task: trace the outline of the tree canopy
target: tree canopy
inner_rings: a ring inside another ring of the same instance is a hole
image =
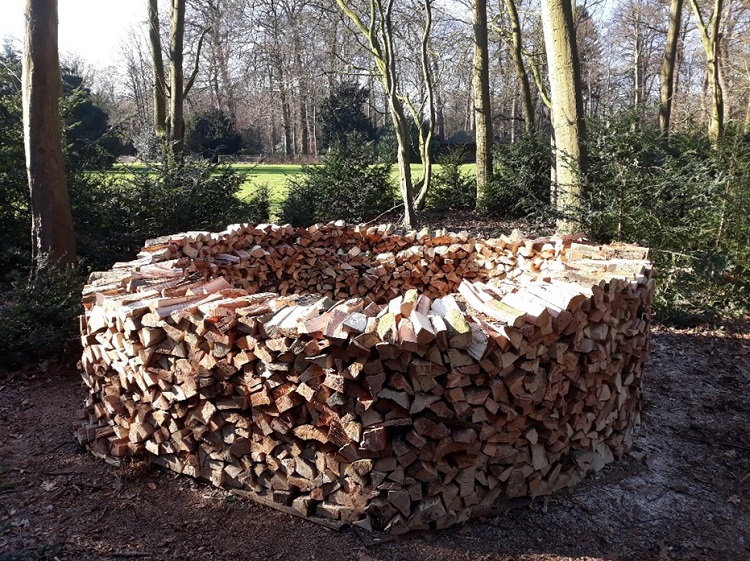
[[[370,98],[370,89],[351,83],[344,83],[337,87],[322,103],[320,108],[319,117],[321,124],[319,146],[322,150],[328,149],[337,144],[346,144],[348,140],[353,134],[365,141],[374,141],[376,133],[376,129],[364,109]]]

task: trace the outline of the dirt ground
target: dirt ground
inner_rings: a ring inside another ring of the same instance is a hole
[[[349,528],[336,532],[278,512],[182,476],[147,466],[113,467],[83,451],[74,441],[71,425],[85,393],[75,371],[51,367],[0,382],[0,561],[19,560],[236,560],[287,559],[375,561],[406,560],[523,560],[527,561],[596,560],[749,560],[750,552],[750,338],[717,333],[656,328],[653,338],[653,351],[649,364],[643,421],[632,454],[574,488],[545,499],[520,502],[517,507],[493,518],[475,520],[455,528],[382,541]]]

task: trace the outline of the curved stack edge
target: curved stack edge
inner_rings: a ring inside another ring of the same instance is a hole
[[[647,249],[629,245],[594,246],[575,236],[558,239],[475,239],[465,232],[399,232],[393,225],[351,226],[339,222],[303,228],[274,225],[234,225],[219,233],[189,232],[150,241],[134,261],[116,264],[110,272],[92,274],[83,293],[81,374],[89,392],[75,431],[80,444],[113,461],[136,456],[330,526],[350,524],[395,534],[450,525],[490,513],[512,498],[551,494],[622,456],[629,449],[639,418],[654,287]]]

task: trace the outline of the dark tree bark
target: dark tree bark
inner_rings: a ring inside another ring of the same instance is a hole
[[[492,175],[492,158],[493,130],[489,86],[488,34],[486,0],[472,0],[472,15],[474,35],[474,47],[472,85],[474,104],[474,116],[476,136],[476,171],[477,205],[480,205],[486,186]]]
[[[26,22],[22,77],[24,136],[32,215],[32,250],[34,259],[47,252],[55,261],[64,264],[72,264],[77,260],[72,216],[65,174],[60,132],[59,99],[62,89],[58,50],[58,21],[57,0],[26,0]]]
[[[185,0],[172,0],[172,5],[170,31],[170,104],[169,127],[169,139],[172,152],[176,155],[182,154],[184,147],[184,132],[185,128],[184,117],[184,98],[183,93],[184,81],[183,58],[185,19]]]
[[[149,30],[149,37],[151,50],[152,62],[153,97],[153,109],[154,131],[157,137],[162,139],[166,137],[167,131],[167,89],[165,79],[164,66],[162,54],[162,46],[160,32],[160,25],[157,0],[148,0]]]
[[[521,90],[520,93],[524,123],[524,129],[526,133],[531,133],[534,128],[534,113],[530,82],[523,58],[523,50],[521,28],[518,14],[514,0],[505,0],[505,6],[509,17],[511,28],[511,41],[509,45],[514,62],[518,82]]]
[[[661,72],[660,102],[659,117],[660,132],[663,138],[667,140],[669,133],[674,91],[674,78],[680,34],[683,0],[671,0],[670,9],[670,19],[664,56]]]

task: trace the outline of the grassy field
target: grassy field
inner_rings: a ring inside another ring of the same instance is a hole
[[[240,193],[242,198],[252,195],[258,187],[265,184],[269,187],[270,194],[272,218],[279,216],[281,208],[288,191],[287,180],[301,174],[304,166],[289,164],[284,165],[266,164],[253,165],[241,164],[234,164],[235,169],[239,172],[247,174]],[[422,176],[422,164],[415,164],[411,166],[413,176],[415,180]],[[394,165],[392,172],[393,183],[397,185],[399,177],[397,169]]]
[[[280,191],[286,192],[286,183],[287,179],[298,175],[302,173],[303,166],[298,164],[259,164],[255,165],[247,164],[233,164],[232,166],[238,173],[245,174],[246,177],[241,196],[252,192],[256,186],[263,185],[267,185],[273,193]]]
[[[235,171],[245,176],[239,195],[241,199],[252,195],[259,186],[267,185],[270,191],[272,207],[279,208],[286,196],[287,190],[286,182],[288,178],[301,174],[303,166],[298,164],[231,164]],[[116,164],[112,169],[107,171],[107,175],[126,178],[132,174],[134,169],[143,169],[146,165],[142,163],[134,163],[132,164]]]
[[[265,185],[269,187],[271,203],[271,214],[277,218],[288,191],[287,180],[303,173],[303,166],[299,164],[242,164],[230,164],[238,173],[246,175],[239,194],[240,198],[250,197],[260,186]],[[121,177],[125,177],[132,173],[132,168],[141,168],[145,164],[135,163],[137,164],[116,165],[106,173]],[[421,177],[423,169],[421,164],[412,164],[412,176],[415,181]],[[399,179],[397,166],[393,165],[392,178],[395,186]],[[467,172],[473,174],[474,168],[473,164],[467,164],[461,167]],[[440,166],[435,164],[433,171],[439,170]]]
[[[272,217],[278,216],[288,191],[286,180],[302,173],[303,166],[298,164],[259,164],[255,165],[245,164],[233,164],[234,169],[239,173],[246,174],[239,196],[244,198],[252,195],[259,186],[265,185],[269,187]]]
[[[272,201],[283,202],[287,191],[287,179],[301,174],[304,166],[291,164],[282,165],[268,164],[249,165],[245,164],[234,164],[235,169],[239,172],[247,174],[240,196],[244,197],[253,193],[257,187],[264,184],[269,186],[271,193]],[[422,164],[411,165],[412,175],[415,180],[422,176]],[[398,171],[395,165],[392,171],[392,178],[395,184],[399,181]],[[473,165],[466,166],[467,171],[473,171]],[[434,165],[433,170],[439,169],[440,165]]]

